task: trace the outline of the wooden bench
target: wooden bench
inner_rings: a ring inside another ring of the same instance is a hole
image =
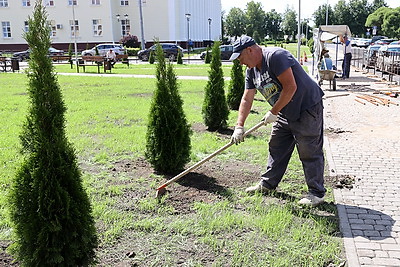
[[[83,71],[85,72],[85,67],[90,66],[97,66],[98,70],[98,73],[100,73],[100,66],[105,66],[105,58],[102,56],[82,56],[82,58],[80,59],[78,59],[78,73],[79,71],[79,67],[83,67]],[[104,71],[106,71],[105,69]]]
[[[120,61],[124,64],[128,64],[127,65],[129,68],[129,64],[128,55],[127,54],[124,54],[120,55],[116,55],[116,58],[117,62]]]
[[[18,67],[13,65],[13,63],[11,59],[3,56],[0,56],[0,71],[6,72],[8,71],[12,71],[19,70],[19,63],[18,65],[17,63]]]
[[[64,61],[68,61],[69,64],[70,62],[71,68],[72,70],[73,64],[73,63],[71,59],[71,56],[67,55],[53,55],[49,57],[51,58],[53,63],[63,63]]]

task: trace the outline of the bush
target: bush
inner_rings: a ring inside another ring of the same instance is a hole
[[[29,85],[28,92],[30,104],[20,137],[24,156],[21,166],[17,170],[10,194],[10,212],[13,225],[14,242],[12,246],[12,252],[22,266],[90,266],[95,264],[95,249],[97,245],[97,240],[95,224],[91,212],[91,206],[87,195],[83,188],[81,174],[72,145],[68,142],[65,131],[65,115],[66,109],[51,60],[47,55],[51,42],[47,21],[48,17],[44,7],[37,1],[34,9],[33,16],[28,19],[30,30],[23,35],[31,49],[28,76]]]
[[[226,122],[228,118],[229,114],[229,110],[227,106],[226,101],[224,89],[224,80],[221,61],[220,48],[220,42],[215,42],[212,51],[212,60],[210,66],[209,76],[207,84],[205,88],[205,96],[202,108],[203,117],[205,124],[208,128],[208,130],[213,131],[222,129],[226,127]]]
[[[152,64],[154,64],[155,60],[155,56],[153,51],[150,51],[149,59],[149,63]]]
[[[309,48],[311,53],[314,53],[314,39],[312,38],[310,38],[307,43],[307,44]]]
[[[231,70],[231,81],[228,89],[227,100],[228,105],[230,109],[234,110],[238,110],[239,108],[242,97],[244,90],[245,84],[245,80],[244,76],[243,69],[239,61],[240,60],[235,59],[233,63],[234,63]]]
[[[211,47],[207,46],[205,58],[205,64],[209,64],[211,62],[212,56],[209,50],[211,49],[209,48]]]
[[[177,64],[183,64],[183,62],[182,53],[178,53]]]
[[[128,56],[137,56],[138,52],[142,49],[138,48],[126,48],[126,49]]]
[[[120,43],[124,46],[128,48],[139,48],[140,46],[140,44],[138,40],[138,37],[133,35],[127,35],[123,37],[122,37],[119,42]]]
[[[157,44],[156,55],[158,63],[156,67],[156,73],[157,87],[154,93],[149,114],[149,121],[146,136],[146,157],[152,165],[156,171],[168,174],[173,174],[183,169],[185,165],[190,159],[190,152],[191,148],[190,141],[190,137],[191,131],[183,111],[183,102],[178,92],[178,87],[177,78],[173,69],[172,62],[167,65],[161,45]]]

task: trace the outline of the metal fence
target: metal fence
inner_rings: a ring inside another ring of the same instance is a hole
[[[393,81],[394,76],[400,76],[400,52],[376,51],[370,52],[365,48],[352,48],[352,65],[359,68],[366,69],[369,73],[370,69],[375,74],[379,71],[382,78],[385,75],[387,75],[389,81]]]

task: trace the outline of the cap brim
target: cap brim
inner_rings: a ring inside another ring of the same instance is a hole
[[[241,52],[236,52],[238,53],[233,53],[230,58],[229,61],[232,61],[236,59],[240,56]]]

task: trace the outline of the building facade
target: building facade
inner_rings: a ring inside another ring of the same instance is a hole
[[[189,38],[195,43],[200,43],[206,40],[219,40],[221,33],[221,0],[0,0],[0,20],[1,26],[0,51],[8,50],[13,51],[26,49],[27,45],[22,33],[29,30],[28,17],[32,15],[33,9],[36,2],[43,4],[46,8],[51,32],[52,45],[59,49],[67,49],[69,45],[76,42],[80,50],[99,43],[118,43],[123,36],[134,35],[138,37],[139,41],[144,40],[148,47],[156,38],[161,42],[174,42],[185,45]]]

